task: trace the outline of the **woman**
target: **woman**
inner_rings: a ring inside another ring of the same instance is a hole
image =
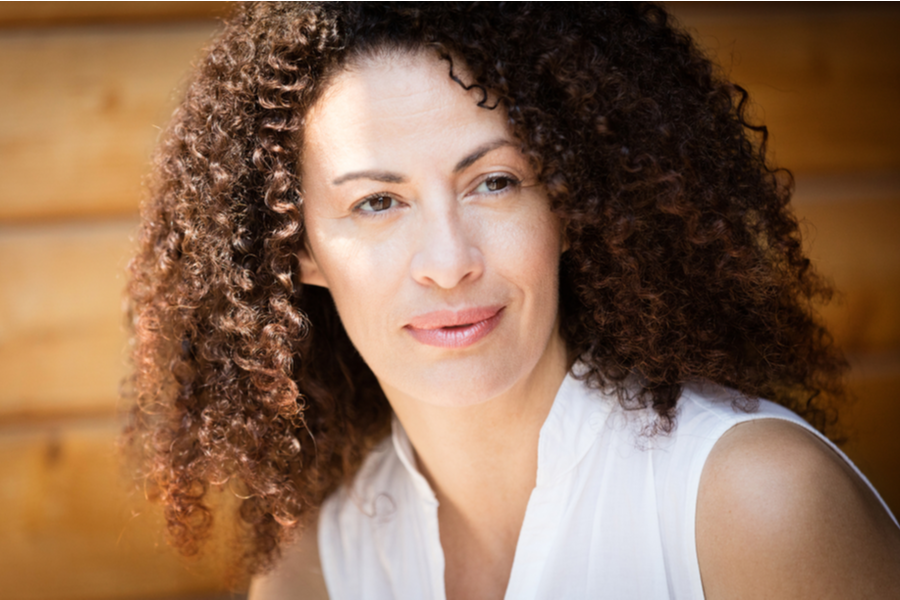
[[[900,534],[891,514],[856,469],[816,430],[831,430],[845,363],[809,306],[830,292],[809,268],[788,203],[791,179],[765,163],[765,131],[745,122],[743,90],[718,78],[710,64],[656,6],[621,5],[260,3],[241,6],[209,51],[161,146],[152,200],[145,209],[140,251],[132,266],[136,412],[130,435],[147,452],[148,477],[164,503],[174,544],[193,553],[212,524],[203,498],[212,483],[241,497],[240,518],[249,539],[248,568],[261,574],[253,584],[254,597],[291,597],[290,581],[301,567],[290,547],[300,529],[316,529],[324,579],[333,598],[755,597],[890,596],[900,589]]]

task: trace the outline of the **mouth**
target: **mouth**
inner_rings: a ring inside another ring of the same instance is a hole
[[[481,307],[457,311],[436,311],[415,317],[404,328],[419,342],[426,345],[444,348],[464,348],[474,344],[488,335],[496,328],[502,318],[504,307],[500,306],[496,307]]]

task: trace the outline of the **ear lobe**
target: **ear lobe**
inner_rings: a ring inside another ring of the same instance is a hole
[[[305,285],[313,285],[328,288],[327,283],[315,259],[305,243],[304,246],[300,251],[298,256],[300,265],[300,281]]]

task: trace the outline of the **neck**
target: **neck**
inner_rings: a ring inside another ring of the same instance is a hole
[[[477,404],[451,407],[439,406],[389,393],[388,397],[415,450],[419,469],[430,483],[439,501],[443,544],[445,520],[465,530],[469,537],[489,545],[514,548],[530,494],[536,482],[539,434],[568,368],[565,346],[558,335],[553,335],[536,367],[501,395]]]

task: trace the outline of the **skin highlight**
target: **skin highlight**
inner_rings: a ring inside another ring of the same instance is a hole
[[[696,522],[697,550],[706,599],[800,598],[891,598],[900,590],[900,532],[876,498],[845,461],[814,436],[791,423],[774,420],[758,420],[736,426],[716,444],[705,465],[700,484]]]

